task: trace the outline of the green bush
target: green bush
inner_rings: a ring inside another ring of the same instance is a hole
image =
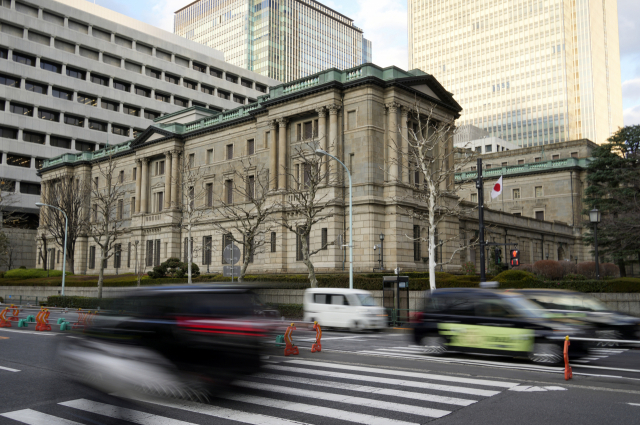
[[[102,309],[110,309],[116,300],[117,299],[105,298],[101,299],[89,297],[69,296],[49,296],[47,300],[47,307],[58,307],[79,309],[77,308],[86,309],[96,309],[99,307]]]
[[[4,303],[4,301],[3,297],[0,297],[0,303]]]
[[[183,278],[188,276],[188,264],[180,261],[180,258],[173,257],[157,266],[155,266],[152,271],[147,274],[154,279],[167,278]],[[199,267],[194,263],[192,263],[192,278],[200,276]]]
[[[27,269],[26,266],[22,265],[24,266],[20,266],[19,269]]]
[[[28,269],[21,267],[22,268],[15,269],[5,272],[5,278],[20,279],[24,279],[43,278],[47,277],[47,270],[41,269]],[[49,277],[61,277],[63,272],[59,270],[49,270]],[[66,275],[71,275],[71,272],[66,272]]]
[[[4,278],[5,273],[4,271],[0,271],[0,278]]]
[[[501,272],[493,279],[497,281],[501,284],[514,282],[529,283],[533,284],[534,283],[540,282],[534,274],[523,270],[509,270]]]
[[[301,319],[303,316],[303,304],[285,304],[267,303],[267,308],[274,309],[278,310],[278,318],[283,316],[288,319]]]
[[[582,281],[587,279],[584,275],[576,274],[567,274],[563,279],[563,280],[570,281]]]
[[[463,275],[475,275],[476,273],[476,268],[474,263],[472,262],[464,262],[461,267]]]

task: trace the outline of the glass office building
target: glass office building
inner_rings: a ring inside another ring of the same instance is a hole
[[[585,138],[602,143],[623,124],[617,7],[615,0],[408,0],[409,69],[418,68],[434,75],[456,98],[464,110],[459,122],[483,128],[492,135],[524,147]]]
[[[363,31],[353,24],[353,20],[313,0],[198,0],[175,12],[174,33],[224,52],[226,62],[284,82],[298,79],[332,67],[345,69],[371,61],[371,42],[363,38]]]

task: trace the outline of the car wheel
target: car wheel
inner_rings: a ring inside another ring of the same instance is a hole
[[[358,321],[354,321],[351,326],[350,329],[351,332],[358,333],[362,331],[362,328],[359,322]]]
[[[435,355],[440,355],[446,353],[447,349],[446,344],[446,340],[442,336],[435,334],[437,335],[429,335],[425,336],[420,340],[420,344],[423,348],[423,352],[426,354]]]
[[[529,355],[529,359],[535,363],[555,364],[560,363],[563,359],[563,350],[559,345],[551,343],[535,343],[532,351]]]

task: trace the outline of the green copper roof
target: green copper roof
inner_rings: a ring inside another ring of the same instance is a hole
[[[580,159],[576,158],[565,158],[567,159],[552,160],[541,162],[525,164],[514,166],[507,166],[483,170],[483,178],[489,178],[516,174],[531,173],[569,167],[575,167],[586,168],[591,160],[591,158],[584,158]],[[477,171],[471,171],[467,172],[455,173],[455,181],[463,181],[477,179],[478,174]]]

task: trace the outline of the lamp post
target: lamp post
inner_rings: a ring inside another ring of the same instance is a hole
[[[58,210],[64,214],[65,220],[65,233],[63,253],[63,257],[62,280],[62,284],[61,295],[64,296],[65,282],[66,264],[67,242],[68,219],[67,215],[63,210],[58,207],[47,204],[41,203],[34,204],[39,207],[47,206]]]
[[[597,281],[600,279],[599,272],[598,243],[597,236],[597,226],[601,219],[601,213],[596,207],[589,212],[589,217],[590,221],[594,226],[594,240],[595,256],[596,276]]]
[[[349,178],[349,239],[350,259],[349,282],[349,288],[353,290],[353,237],[352,202],[352,180],[350,171],[344,163],[334,156],[321,149],[316,149],[315,152],[317,156],[321,157],[325,155],[335,160],[341,164],[345,169]]]

